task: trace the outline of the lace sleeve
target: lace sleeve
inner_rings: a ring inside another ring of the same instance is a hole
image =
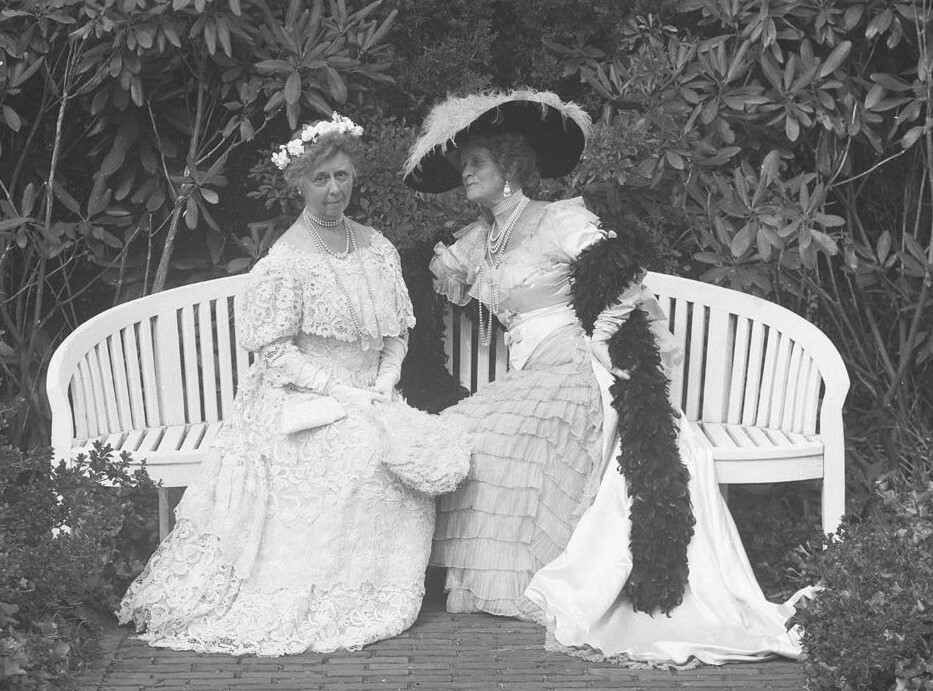
[[[259,351],[262,346],[296,336],[300,329],[303,312],[302,289],[292,271],[281,262],[267,256],[257,264],[249,274],[245,291],[238,302],[238,312],[236,320],[238,344],[251,351]]]
[[[395,292],[395,310],[399,323],[398,334],[404,336],[407,344],[407,329],[414,328],[416,324],[412,302],[402,272],[400,255],[394,245],[380,234],[379,236],[388,246],[388,255],[394,282]],[[389,335],[395,334],[394,329]]]
[[[438,242],[434,249],[435,255],[428,266],[434,277],[434,288],[436,292],[445,296],[453,303],[462,306],[470,301],[469,290],[475,280],[482,249],[482,239],[485,235],[485,226],[480,220],[457,232],[458,238],[450,247]]]
[[[289,340],[284,340],[279,342],[262,346],[258,352],[260,359],[264,366],[266,375],[273,384],[280,387],[288,385],[292,385],[321,394],[328,394],[332,390],[333,384],[331,372],[326,368],[310,363],[302,354],[293,341]]]
[[[324,394],[330,389],[331,375],[328,370],[308,362],[294,343],[294,339],[300,330],[303,312],[302,288],[290,267],[267,256],[257,264],[249,275],[245,292],[241,297],[236,321],[238,341],[245,348],[257,353],[268,377],[277,386],[293,385]]]

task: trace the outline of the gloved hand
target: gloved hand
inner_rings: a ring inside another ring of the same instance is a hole
[[[607,370],[616,377],[625,380],[631,379],[631,371],[613,367],[609,353],[608,346],[608,341],[598,340],[595,337],[591,342],[591,351],[596,360]]]
[[[385,337],[381,353],[378,373],[372,388],[382,396],[384,401],[388,401],[392,399],[396,385],[400,379],[401,371],[401,366],[407,351],[408,337],[407,332],[399,336]]]
[[[375,403],[385,401],[385,396],[377,391],[370,389],[366,389],[339,384],[332,387],[329,394],[339,401],[362,408],[367,408],[372,407]]]
[[[394,368],[384,368],[377,377],[372,388],[376,392],[383,396],[386,401],[392,400],[395,388],[400,378],[400,369]]]

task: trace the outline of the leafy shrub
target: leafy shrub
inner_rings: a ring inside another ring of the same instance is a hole
[[[848,517],[839,531],[838,541],[805,555],[800,574],[801,582],[820,582],[825,588],[796,618],[803,627],[809,688],[816,689],[925,689],[933,687],[933,511],[933,481],[926,480],[912,487],[890,478],[880,482],[878,490],[859,518]]]
[[[63,681],[93,649],[94,623],[104,611],[112,611],[129,582],[140,572],[156,544],[157,528],[152,519],[156,514],[156,495],[153,483],[142,468],[130,473],[128,455],[114,460],[111,448],[98,446],[69,465],[62,462],[53,467],[49,449],[37,448],[24,452],[8,444],[0,410],[0,688],[45,688]]]
[[[576,75],[589,93],[579,99],[602,117],[587,161],[576,170],[582,184],[603,187],[603,195],[619,206],[631,208],[651,227],[667,232],[681,264],[704,280],[767,296],[813,321],[837,344],[853,380],[848,415],[853,428],[872,430],[865,474],[867,481],[898,464],[897,437],[909,426],[928,436],[933,405],[928,385],[933,359],[929,280],[931,186],[933,135],[921,121],[931,113],[933,75],[927,30],[933,16],[929,3],[879,3],[868,0],[763,3],[758,0],[681,0],[635,6],[636,14],[616,30],[619,39],[608,52],[593,29],[572,42],[551,37],[546,44],[563,65],[566,77]]]
[[[822,536],[819,485],[808,481],[762,485],[734,485],[729,488],[729,509],[733,516],[744,547],[757,579],[767,597],[775,601],[785,601],[796,588],[795,569],[798,563],[798,549],[802,544],[819,542]]]

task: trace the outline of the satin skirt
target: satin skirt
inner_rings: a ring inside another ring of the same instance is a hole
[[[635,612],[620,593],[631,571],[629,497],[625,480],[613,462],[609,464],[594,502],[581,518],[563,553],[536,573],[525,592],[534,619],[547,626],[554,648],[594,659],[661,665],[685,665],[694,659],[707,664],[759,660],[778,655],[796,659],[801,653],[799,632],[784,625],[794,612],[793,602],[808,591],[801,591],[789,603],[777,604],[766,600],[754,575],[731,516],[719,490],[710,449],[699,442],[698,432],[681,416],[679,444],[681,456],[690,473],[689,487],[696,521],[694,536],[688,548],[689,579],[683,602],[668,615]]]

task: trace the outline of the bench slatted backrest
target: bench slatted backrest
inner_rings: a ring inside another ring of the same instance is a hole
[[[246,276],[235,276],[169,290],[150,297],[120,305],[95,318],[69,336],[57,350],[49,369],[50,401],[60,407],[65,398],[51,391],[66,392],[72,406],[53,411],[53,446],[64,451],[73,439],[81,440],[134,430],[219,421],[230,414],[238,375],[249,365],[249,354],[237,345],[233,322],[234,302]]]
[[[848,388],[848,376],[834,347],[825,335],[802,317],[763,299],[689,279],[650,272],[644,282],[653,291],[668,316],[668,327],[684,351],[684,357],[672,374],[671,399],[692,420],[738,424],[808,434],[818,431],[821,402],[828,395],[838,411]],[[506,371],[507,351],[500,328],[492,344],[484,347],[479,341],[476,313],[469,316],[456,307],[447,314],[448,370],[473,392]]]
[[[828,338],[807,320],[774,303],[752,296],[691,280],[650,272],[646,280],[668,315],[670,328],[684,349],[685,356],[673,383],[672,399],[680,404],[689,419],[751,426],[807,434],[818,432],[821,401],[828,396],[834,408],[839,410],[848,387],[848,378],[841,360]]]

